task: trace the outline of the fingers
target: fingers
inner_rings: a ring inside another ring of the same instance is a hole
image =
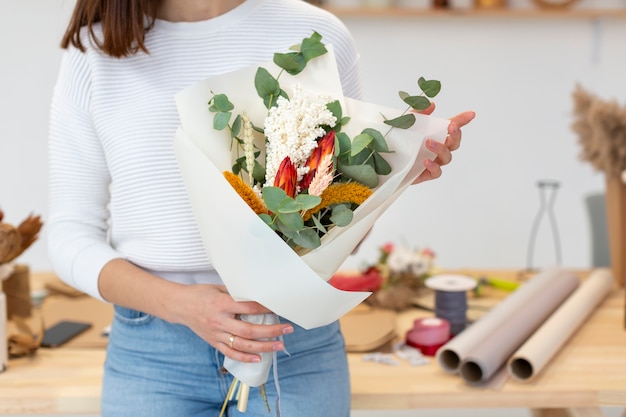
[[[442,174],[441,166],[435,162],[427,159],[424,162],[425,169],[412,184],[418,184],[422,182],[432,180],[440,177]]]
[[[255,302],[236,302],[223,286],[197,284],[183,287],[183,303],[175,303],[178,308],[176,316],[176,322],[186,325],[205,341],[225,355],[233,359],[244,362],[257,362],[261,359],[259,353],[276,351],[284,348],[282,341],[276,339],[280,336],[293,332],[293,326],[288,323],[266,324],[257,324],[246,322],[238,317],[245,315],[257,315],[271,313],[268,309]]]
[[[446,147],[451,151],[457,150],[460,146],[462,133],[461,132],[461,128],[466,125],[474,119],[475,115],[474,111],[466,111],[455,116],[450,119],[450,123],[448,127],[448,136],[445,142]]]
[[[454,123],[460,128],[461,128],[471,122],[475,117],[475,112],[471,111],[465,111],[451,118],[450,117],[450,121]]]
[[[475,115],[474,111],[466,111],[451,118],[448,127],[448,134],[443,144],[432,139],[426,140],[426,147],[437,155],[433,160],[425,160],[424,165],[425,169],[413,183],[416,184],[426,181],[438,178],[442,175],[441,167],[449,164],[452,160],[452,152],[460,148],[462,135],[461,128],[469,123],[474,119]]]
[[[244,362],[256,362],[260,361],[259,353],[280,351],[284,349],[284,343],[276,337],[293,332],[293,326],[281,324],[273,325],[259,325],[251,324],[241,320],[235,320],[239,323],[233,326],[233,333],[224,333],[219,346],[217,347],[224,355],[236,360]]]

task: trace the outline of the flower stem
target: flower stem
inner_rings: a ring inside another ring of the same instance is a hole
[[[239,388],[238,399],[238,403],[237,407],[238,411],[242,412],[242,413],[246,412],[248,401],[250,388],[249,384],[241,383]]]
[[[230,386],[224,401],[220,412],[219,417],[223,417],[228,402],[232,400],[239,381],[237,378],[234,378]]]

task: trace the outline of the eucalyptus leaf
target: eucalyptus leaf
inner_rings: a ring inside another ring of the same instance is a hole
[[[302,206],[292,198],[288,197],[286,197],[279,205],[278,209],[278,213],[281,214],[295,213],[299,213],[302,208]]]
[[[274,212],[278,212],[281,203],[284,199],[288,197],[284,190],[278,187],[273,187],[269,186],[262,189],[262,194],[265,204],[270,211]]]
[[[341,121],[343,116],[342,113],[342,109],[340,104],[338,100],[334,101],[326,104],[327,109],[334,115],[337,120],[337,121]]]
[[[304,223],[300,213],[296,212],[283,213],[279,212],[277,216],[281,223],[290,229],[296,231],[300,230],[304,227]]]
[[[231,127],[232,133],[234,137],[238,136],[241,130],[242,122],[242,120],[241,115],[237,115],[234,120]]]
[[[372,188],[376,187],[379,183],[378,175],[373,167],[369,165],[344,165],[340,164],[339,171],[344,175],[368,187]]]
[[[297,232],[292,238],[293,242],[300,246],[304,248],[311,249],[317,248],[321,245],[321,241],[316,231],[312,229],[304,229]]]
[[[376,151],[373,155],[373,158],[375,167],[375,171],[376,171],[378,175],[387,175],[391,173],[392,169],[391,165],[379,154]]]
[[[357,155],[362,151],[367,148],[367,147],[374,139],[370,134],[362,133],[356,136],[355,136],[352,142],[351,151],[350,155],[353,157]]]
[[[213,128],[217,130],[221,130],[225,129],[228,125],[230,118],[232,114],[231,112],[225,112],[219,111],[221,112],[215,113],[213,121]]]
[[[299,73],[305,68],[306,62],[304,58],[301,53],[297,52],[291,52],[287,53],[275,53],[273,58],[273,62],[278,66],[283,69],[290,74],[294,75]]]
[[[403,101],[412,108],[419,111],[427,109],[431,103],[429,99],[421,95],[414,96],[407,95],[403,97]]]
[[[366,128],[361,132],[372,137],[373,141],[371,143],[371,148],[378,152],[389,152],[389,148],[385,139],[381,132],[375,129],[371,128]]]
[[[265,213],[260,213],[259,216],[272,230],[276,230],[276,227],[271,216],[269,214]]]
[[[339,204],[332,208],[332,213],[330,219],[336,226],[343,227],[347,226],[352,221],[353,217],[353,212],[347,206],[343,204]]]
[[[265,167],[255,160],[252,176],[256,182],[261,183],[264,181],[266,172]]]
[[[280,86],[277,80],[263,67],[258,67],[255,77],[255,87],[259,96],[266,102],[270,102],[276,97],[280,94]]]
[[[301,210],[308,210],[313,208],[320,204],[322,199],[318,196],[306,194],[298,194],[294,200],[301,206]]]
[[[384,123],[393,127],[404,129],[410,128],[415,122],[416,119],[414,114],[409,113],[398,117],[394,119],[389,119],[384,121]]]
[[[350,157],[349,161],[345,164],[348,165],[356,165],[371,164],[373,168],[373,163],[371,160],[372,151],[368,148],[366,148],[362,150],[362,151],[355,155]]]
[[[418,85],[427,97],[433,98],[439,93],[441,89],[441,85],[440,81],[434,80],[425,80],[422,76],[418,80]]]
[[[222,112],[230,111],[234,109],[234,105],[229,101],[228,97],[224,94],[218,94],[213,96],[212,100],[214,108]]]
[[[311,36],[311,37],[303,39],[301,47],[301,52],[306,62],[316,57],[323,55],[327,53],[327,49],[321,41],[322,37],[319,33],[315,32]]]
[[[340,156],[345,155],[347,158],[350,154],[351,148],[351,141],[348,135],[344,132],[340,132],[336,134],[335,155]]]
[[[311,218],[311,219],[315,225],[315,226],[322,234],[326,234],[327,233],[327,229],[326,228],[320,221],[316,215],[312,215]]]

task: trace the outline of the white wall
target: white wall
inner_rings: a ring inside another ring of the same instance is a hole
[[[589,193],[603,192],[603,177],[578,159],[577,138],[571,130],[571,93],[577,83],[604,97],[626,101],[626,19],[512,18],[390,18],[344,17],[346,23],[353,32],[361,53],[365,98],[382,104],[397,105],[396,91],[412,89],[418,76],[441,79],[444,88],[437,100],[437,114],[445,118],[468,108],[477,111],[477,119],[465,129],[463,143],[441,179],[412,188],[391,207],[359,250],[344,266],[352,268],[376,258],[378,245],[390,240],[434,248],[438,255],[438,263],[444,267],[496,267],[525,268],[530,227],[539,206],[538,179],[554,179],[561,182],[555,206],[562,247],[563,265],[574,267],[590,267],[590,229],[583,198]],[[51,92],[60,59],[59,40],[74,1],[70,0],[0,0],[0,205],[6,214],[6,221],[16,223],[31,211],[46,215],[47,196],[46,157],[47,118]],[[44,244],[45,228],[41,239],[19,259],[36,270],[50,269]],[[534,259],[536,267],[555,262],[547,223],[543,223]],[[626,7],[626,0],[582,1],[580,7]],[[512,7],[531,7],[531,0],[510,1]]]

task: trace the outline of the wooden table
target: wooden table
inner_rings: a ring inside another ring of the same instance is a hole
[[[529,383],[503,380],[493,386],[480,388],[469,386],[456,376],[443,372],[434,361],[424,366],[411,366],[407,363],[395,366],[363,361],[363,354],[348,353],[351,374],[353,409],[377,409],[474,408],[532,408],[536,416],[602,416],[600,406],[626,406],[626,332],[623,327],[624,288],[614,291],[536,379]],[[105,354],[102,348],[67,347],[56,349],[40,349],[34,357],[10,360],[7,372],[0,374],[0,414],[67,414],[72,413],[99,414],[102,370]],[[398,334],[403,335],[416,317],[431,314],[423,311],[410,311],[400,315],[398,322]]]

